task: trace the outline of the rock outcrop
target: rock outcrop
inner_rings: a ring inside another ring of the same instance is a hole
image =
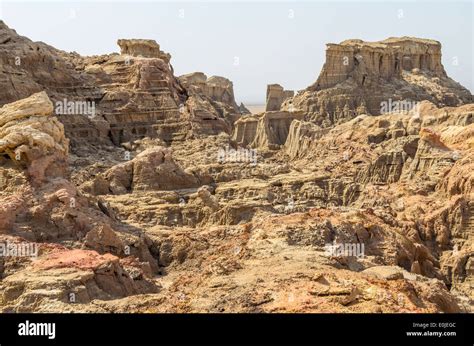
[[[291,90],[285,90],[281,85],[277,84],[271,84],[267,86],[266,101],[266,106],[265,111],[279,111],[283,102],[288,98],[294,97],[294,92]]]
[[[169,63],[171,58],[170,54],[162,52],[159,45],[154,40],[134,39],[119,39],[117,43],[121,50],[121,55],[129,55],[134,57],[157,58]]]
[[[33,42],[27,38],[19,35],[0,20],[0,105],[26,98],[45,89],[52,100],[62,99],[66,94],[70,100],[80,99],[85,100],[93,100],[101,97],[100,88],[94,84],[94,79],[76,69],[70,58],[76,56],[72,54],[67,54],[41,42]]]
[[[20,164],[24,163],[27,167],[30,178],[37,184],[41,183],[46,175],[64,174],[69,147],[69,142],[65,137],[63,125],[53,115],[53,105],[45,92],[41,92],[19,101],[5,105],[0,110],[0,154],[7,155],[12,161]]]
[[[178,78],[183,85],[190,93],[204,96],[216,102],[226,105],[237,110],[238,107],[235,101],[233,87],[233,83],[226,78],[218,76],[207,77],[203,72],[197,72],[181,76]]]
[[[1,282],[0,303],[3,307],[3,311],[16,312],[35,311],[55,311],[59,312],[72,311],[75,304],[86,304],[95,299],[106,300],[121,298],[141,293],[156,293],[159,289],[150,279],[145,276],[142,270],[131,262],[123,261],[111,255],[100,255],[93,251],[81,250],[63,250],[43,256],[22,271],[9,276]]]
[[[185,90],[180,86],[179,81],[174,77],[172,68],[170,64],[170,55],[160,51],[159,45],[155,42],[150,40],[119,40],[122,50],[122,54],[88,58],[84,58],[84,71],[98,79],[98,83],[104,92],[103,96],[97,104],[96,118],[91,120],[95,122],[104,123],[105,134],[116,145],[145,137],[158,138],[167,142],[184,138],[191,126],[182,118],[178,106],[186,100]]]
[[[448,77],[441,62],[441,45],[438,41],[406,37],[391,38],[378,42],[367,42],[360,40],[347,40],[337,44],[327,44],[326,61],[316,82],[283,104],[282,110],[293,108],[302,110],[307,114],[307,118],[325,127],[352,119],[361,114],[377,115],[388,112],[392,113],[392,109],[385,110],[383,104],[395,105],[399,102],[405,102],[410,110],[415,106],[417,101],[428,100],[437,106],[457,106],[472,102],[472,96],[469,91]]]
[[[213,77],[206,79],[205,88],[193,87],[184,82],[186,89],[174,75],[171,63],[171,55],[160,50],[159,44],[152,40],[132,39],[117,40],[121,50],[121,55],[114,54],[88,57],[83,57],[75,53],[65,53],[43,43],[37,43],[19,35],[0,21],[0,60],[2,64],[0,71],[0,105],[25,98],[36,92],[46,91],[54,106],[55,114],[64,125],[73,150],[77,149],[85,154],[89,145],[113,143],[117,145],[146,137],[160,139],[168,143],[194,136],[231,132],[233,122],[242,114],[234,99],[232,82],[222,77]],[[83,106],[93,107],[93,112]]]
[[[196,72],[178,77],[180,82],[186,90],[189,96],[183,109],[185,113],[189,118],[194,132],[198,134],[209,135],[219,134],[221,132],[229,133],[232,131],[233,123],[241,116],[242,112],[247,112],[245,106],[238,106],[235,101],[233,87],[233,83],[224,77],[214,76],[208,78],[203,72]]]
[[[337,44],[327,44],[326,63],[318,79],[310,89],[318,90],[330,88],[346,80],[351,76],[360,76],[363,80],[357,81],[362,85],[371,78],[382,78],[388,80],[395,77],[400,78],[404,70],[410,72],[414,69],[429,71],[439,77],[446,77],[446,73],[441,63],[441,45],[438,41],[405,37],[401,38],[391,38],[378,42],[365,42],[361,40],[347,40]]]
[[[248,146],[255,148],[266,148],[268,149],[277,148],[286,142],[290,127],[293,121],[302,119],[303,115],[302,113],[290,112],[266,112],[261,114],[244,116],[235,122],[235,128],[232,137],[239,145]]]
[[[91,186],[90,191],[96,194],[106,193],[123,194],[131,191],[170,190],[184,188],[197,187],[199,184],[199,179],[194,175],[185,171],[173,160],[171,150],[163,147],[156,147],[145,150],[131,160],[113,167],[107,171],[88,186]],[[100,188],[94,187],[98,185]]]

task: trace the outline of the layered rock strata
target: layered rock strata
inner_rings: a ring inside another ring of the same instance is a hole
[[[266,99],[266,106],[265,111],[279,111],[282,104],[286,99],[294,96],[294,91],[290,90],[285,90],[281,85],[277,84],[271,84],[267,86]]]
[[[256,115],[251,115],[245,116],[235,122],[235,128],[232,137],[239,145],[248,146],[255,148],[276,148],[284,144],[287,138],[291,125],[294,120],[302,119],[303,115],[302,113],[290,112],[282,112],[276,111],[274,112],[267,112]]]
[[[360,40],[347,40],[337,44],[327,44],[326,61],[316,82],[283,104],[282,109],[302,109],[307,115],[307,119],[325,127],[352,119],[361,114],[376,115],[393,112],[398,102],[402,102],[408,112],[415,106],[417,101],[428,100],[438,106],[457,106],[472,102],[472,95],[468,90],[448,77],[441,62],[441,44],[437,41],[407,37],[391,38],[377,42],[367,42]],[[390,105],[389,109],[383,105]]]

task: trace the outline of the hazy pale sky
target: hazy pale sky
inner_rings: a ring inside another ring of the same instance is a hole
[[[371,1],[183,1],[22,1],[0,0],[0,18],[19,33],[35,41],[42,41],[64,51],[75,51],[83,55],[94,55],[120,51],[115,41],[120,38],[142,38],[155,39],[164,51],[172,54],[171,62],[177,75],[198,71],[211,75],[221,75],[233,81],[236,99],[248,104],[265,103],[266,84],[279,83],[287,89],[300,90],[313,83],[319,74],[325,59],[325,44],[338,42],[352,38],[374,41],[396,36],[413,36],[438,40],[442,43],[443,62],[448,75],[472,91],[474,87],[473,59],[474,55],[473,30],[473,1],[403,1],[393,2]]]

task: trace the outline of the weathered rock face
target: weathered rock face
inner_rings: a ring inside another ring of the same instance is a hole
[[[266,101],[266,106],[265,111],[279,111],[281,106],[285,99],[290,98],[294,96],[294,92],[291,90],[284,90],[282,86],[278,84],[271,84],[267,86]]]
[[[191,122],[194,134],[213,135],[223,132],[230,133],[234,122],[241,116],[242,112],[247,112],[245,106],[238,106],[235,100],[232,82],[224,77],[214,76],[208,78],[204,73],[198,72],[185,75],[179,77],[179,81],[187,91],[188,98],[186,102],[184,110]]]
[[[302,119],[303,115],[302,113],[290,112],[266,112],[259,115],[253,115],[245,116],[235,122],[235,127],[232,138],[235,141],[240,145],[247,146],[254,148],[265,148],[269,149],[276,148],[282,145],[286,142],[292,120],[298,120]]]
[[[188,90],[189,94],[204,96],[216,102],[224,104],[235,109],[239,108],[238,107],[235,101],[233,87],[233,83],[226,78],[218,76],[207,77],[203,72],[196,72],[181,76],[180,75],[179,79],[183,86]]]
[[[53,106],[46,93],[41,92],[19,101],[8,104],[0,108],[1,119],[0,138],[2,145],[0,161],[0,173],[2,188],[0,195],[0,234],[12,234],[23,238],[23,242],[30,241],[40,242],[51,241],[64,242],[82,240],[87,233],[87,245],[99,251],[115,249],[115,254],[121,256],[134,255],[148,266],[150,272],[158,270],[156,264],[145,243],[139,240],[138,231],[116,221],[106,209],[94,204],[99,202],[85,198],[77,188],[67,180],[69,176],[68,161],[68,149],[69,143],[65,136],[63,125],[52,115]],[[111,244],[113,237],[102,237],[102,233],[94,235],[95,226],[101,229],[106,228],[120,238],[121,248]],[[124,250],[127,245],[130,251]]]
[[[441,63],[441,44],[437,41],[405,37],[401,38],[391,38],[378,42],[365,42],[361,40],[347,40],[337,44],[327,44],[326,63],[317,81],[310,89],[319,90],[333,87],[352,76],[362,77],[358,84],[363,85],[369,79],[382,78],[388,80],[394,77],[400,78],[403,70],[410,72],[414,69],[429,71],[439,77],[446,77],[446,73]]]
[[[285,102],[282,109],[296,108],[307,112],[307,118],[322,126],[327,126],[350,120],[360,114],[378,115],[385,112],[382,104],[402,101],[411,102],[428,100],[438,106],[456,106],[472,102],[472,96],[469,91],[448,77],[441,63],[441,45],[437,41],[405,37],[400,38],[391,38],[378,42],[366,42],[359,40],[348,40],[338,44],[328,44],[325,64],[316,82],[293,98]]]
[[[194,230],[192,241],[188,240],[190,229],[171,230],[157,227],[149,231],[162,256],[159,261],[170,271],[187,270],[189,276],[195,280],[188,280],[186,288],[177,285],[169,290],[172,297],[180,292],[192,303],[197,300],[198,311],[230,311],[239,310],[249,312],[307,311],[348,312],[357,307],[357,311],[371,312],[444,311],[459,312],[460,308],[441,281],[412,273],[394,264],[411,254],[415,248],[406,238],[379,226],[381,221],[364,213],[346,213],[340,218],[334,213],[322,210],[306,212],[260,219],[225,232],[223,226]],[[360,238],[366,244],[365,256],[348,258],[326,254],[322,250],[328,242],[350,241]],[[200,293],[207,290],[211,281],[219,292],[227,291],[226,298],[218,303]],[[176,304],[169,297],[166,304],[159,306],[156,311],[169,311]],[[259,294],[263,285],[269,291],[268,295]],[[244,273],[246,265],[251,265],[253,271]],[[271,272],[267,269],[278,265],[279,270]],[[214,242],[215,237],[225,237],[221,242]],[[246,285],[238,285],[239,280],[245,280]],[[381,251],[380,241],[386,241]],[[413,291],[420,300],[414,299]],[[202,280],[209,276],[213,280]]]
[[[419,243],[426,244],[432,257],[428,261],[426,253],[409,265],[401,265],[412,272],[431,277],[440,275],[433,272],[433,268],[442,272],[441,276],[464,306],[472,306],[472,296],[467,289],[472,279],[470,272],[471,241],[470,228],[470,205],[474,175],[472,171],[472,104],[456,107],[436,108],[431,102],[422,102],[416,112],[402,113],[373,117],[364,115],[329,129],[323,129],[311,123],[293,121],[285,147],[285,151],[300,169],[328,172],[333,177],[338,176],[344,187],[352,186],[360,192],[347,202],[352,205],[374,208],[391,208],[397,220],[405,224],[409,237]]]
[[[0,105],[19,100],[41,91],[46,90],[51,99],[62,99],[66,94],[72,100],[78,99],[87,100],[99,99],[101,95],[100,90],[94,83],[94,79],[75,69],[69,58],[74,58],[74,54],[67,54],[41,42],[33,42],[27,38],[21,36],[7,26],[4,22],[0,20]]]
[[[121,55],[128,55],[136,57],[154,58],[158,58],[168,63],[169,63],[171,57],[170,54],[165,53],[160,50],[160,46],[154,40],[136,39],[120,39],[117,43],[121,50]]]
[[[455,161],[454,153],[445,144],[441,142],[439,134],[427,128],[422,128],[420,131],[420,139],[418,143],[418,148],[415,156],[407,173],[409,179],[420,178],[426,182],[430,182],[432,189],[436,186],[442,178],[446,168],[452,166]]]
[[[30,178],[37,184],[41,183],[46,175],[64,175],[66,167],[66,160],[69,148],[69,141],[65,138],[63,125],[53,116],[53,106],[46,93],[40,92],[30,97],[4,106],[0,110],[0,154],[7,155],[13,162],[22,163],[26,165]]]
[[[194,175],[185,171],[174,162],[171,150],[163,147],[156,147],[145,150],[131,160],[113,167],[107,171],[95,181],[88,184],[88,189],[95,194],[109,193],[116,194],[124,194],[131,191],[170,190],[182,188],[198,187],[199,183],[198,178]],[[96,188],[98,184],[101,188]]]
[[[128,55],[121,55],[102,58],[91,58],[85,68],[88,71],[94,71],[94,74],[105,74],[107,78],[104,83],[99,83],[104,90],[104,96],[97,105],[97,112],[98,120],[104,119],[109,128],[108,133],[114,144],[118,144],[145,137],[156,138],[169,142],[178,138],[184,138],[189,127],[180,116],[178,105],[185,100],[184,90],[180,86],[177,80],[173,75],[170,65],[164,58],[132,57]]]
[[[473,238],[474,224],[474,209],[473,196],[471,195],[467,203],[457,203],[460,208],[451,208],[459,212],[456,220],[452,223],[457,226],[451,231],[456,242],[452,250],[449,249],[442,254],[441,261],[441,267],[451,287],[452,291],[465,298],[465,304],[471,304],[474,298],[474,294],[472,290],[472,286],[474,281],[474,269],[473,265],[474,257],[474,242]],[[439,217],[431,220],[440,228],[441,223]],[[443,216],[448,218],[454,214],[452,211]],[[459,225],[459,219],[462,219],[461,223]],[[446,233],[450,230],[442,230]]]
[[[121,51],[120,55],[115,54],[89,57],[83,57],[75,53],[65,53],[43,43],[35,43],[11,30],[4,23],[0,21],[0,105],[27,97],[36,92],[45,90],[53,103],[56,117],[64,124],[66,133],[71,142],[73,152],[77,148],[80,154],[87,154],[89,144],[113,144],[117,145],[146,137],[161,139],[168,143],[181,140],[196,135],[216,134],[220,132],[231,132],[232,124],[240,115],[239,107],[235,103],[232,82],[222,77],[212,77],[207,80],[204,88],[185,89],[174,75],[170,63],[171,55],[160,50],[160,46],[154,40],[118,40]],[[87,107],[79,107],[83,104]]]
[[[287,139],[285,143],[285,152],[293,159],[300,157],[304,157],[308,150],[310,150],[311,144],[316,140],[320,138],[328,132],[327,129],[323,129],[316,125],[310,122],[296,120],[291,122]]]
[[[51,311],[51,302],[56,306],[55,311],[60,312],[73,310],[74,304],[86,304],[95,299],[106,300],[121,298],[127,296],[142,293],[158,293],[158,287],[148,278],[144,274],[142,270],[131,262],[121,261],[116,257],[108,254],[102,256],[93,251],[81,250],[68,250],[64,249],[44,256],[25,269],[7,277],[1,284],[0,303],[4,312]]]
[[[27,38],[21,36],[0,21],[0,105],[23,99],[41,91],[46,91],[53,104],[55,110],[57,101],[76,102],[93,102],[98,103],[103,95],[101,88],[97,85],[94,77],[77,68],[76,62],[82,58],[75,53],[65,53],[41,42],[33,42]],[[65,131],[74,146],[76,137],[86,139],[90,142],[97,142],[101,140],[108,140],[107,129],[103,131],[104,125],[90,120],[85,114],[67,114],[55,112],[56,117],[65,125]]]

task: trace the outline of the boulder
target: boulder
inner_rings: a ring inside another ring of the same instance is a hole
[[[65,163],[69,148],[69,142],[65,135],[63,125],[53,115],[53,106],[45,91],[33,95],[28,98],[3,106],[0,110],[0,154],[6,154],[12,161],[26,164],[30,178],[36,183],[40,183],[48,175],[64,175]]]

